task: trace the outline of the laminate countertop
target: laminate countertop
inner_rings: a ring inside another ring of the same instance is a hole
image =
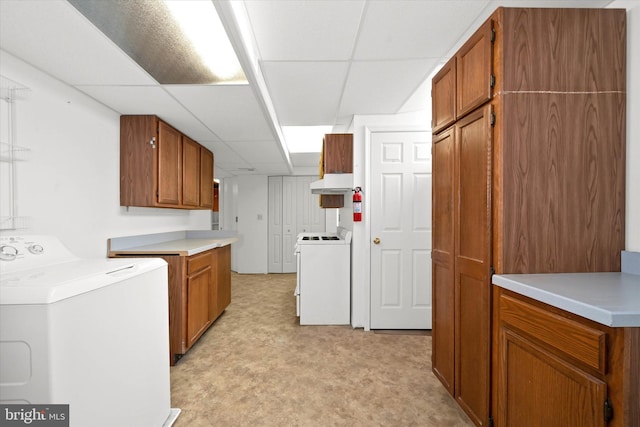
[[[112,257],[122,255],[172,255],[191,256],[212,249],[219,247],[226,246],[238,241],[238,237],[234,232],[207,230],[189,230],[185,231],[181,231],[132,236],[128,236],[112,238],[108,239],[108,256]]]
[[[622,272],[583,273],[535,274],[516,274],[494,275],[492,279],[493,284],[525,296],[578,315],[610,327],[640,327],[640,253],[632,252],[623,252]]]

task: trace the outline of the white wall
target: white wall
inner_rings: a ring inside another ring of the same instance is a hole
[[[46,234],[58,236],[74,254],[84,257],[105,257],[107,250],[107,238],[113,237],[190,229],[210,229],[210,211],[190,211],[170,209],[136,208],[127,209],[119,206],[119,114],[64,84],[37,70],[5,52],[0,50],[0,74],[31,88],[28,98],[16,103],[16,144],[27,147],[31,150],[26,161],[17,163],[17,215],[31,217],[31,225],[28,229],[13,231],[2,231],[2,234]]]

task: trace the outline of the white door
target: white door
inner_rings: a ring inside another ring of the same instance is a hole
[[[291,273],[296,271],[296,259],[294,254],[294,250],[297,236],[296,213],[296,200],[297,192],[296,177],[292,176],[284,176],[282,186],[282,198],[283,202],[282,215],[282,268],[282,273]]]
[[[283,206],[282,197],[282,176],[273,176],[268,178],[269,187],[268,192],[268,204],[269,208],[268,219],[268,243],[269,241],[268,258],[269,260],[268,267],[268,273],[282,273],[282,256],[283,252],[282,245],[282,210]]]
[[[371,188],[368,195],[370,202],[371,260],[370,329],[431,329],[431,135],[427,132],[371,132]]]

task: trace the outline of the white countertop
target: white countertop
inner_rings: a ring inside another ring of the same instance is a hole
[[[234,233],[226,232],[220,232],[205,230],[192,231],[172,232],[135,236],[128,236],[108,239],[108,256],[143,254],[166,255],[174,255],[191,256],[214,248],[226,246],[238,241],[238,237]]]
[[[616,272],[610,273],[572,273],[550,274],[520,274],[494,275],[492,281],[496,285],[509,290],[611,327],[640,327],[640,275]]]

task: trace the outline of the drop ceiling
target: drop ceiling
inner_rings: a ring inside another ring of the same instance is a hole
[[[216,178],[247,174],[278,175],[316,173],[319,153],[290,154],[283,148],[281,126],[331,125],[337,131],[348,130],[353,114],[392,114],[429,109],[429,75],[443,64],[471,33],[499,6],[556,7],[606,7],[610,0],[503,1],[491,0],[243,0],[214,1],[249,80],[249,85],[160,84],[66,0],[0,0],[0,48],[81,91],[120,114],[156,114],[215,153]]]

